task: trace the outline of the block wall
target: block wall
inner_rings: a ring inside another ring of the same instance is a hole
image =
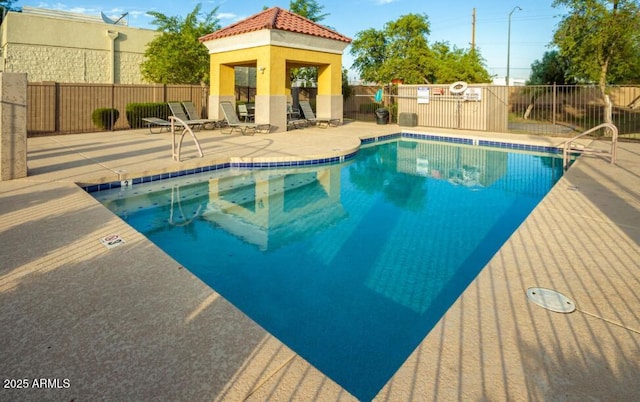
[[[5,54],[5,72],[27,72],[29,81],[34,82],[50,81],[76,83],[111,83],[110,76],[110,59],[111,55],[109,51],[100,50],[52,47],[44,46],[20,45],[8,45]],[[144,84],[140,70],[140,65],[144,59],[143,54],[115,52],[115,82],[126,84]]]

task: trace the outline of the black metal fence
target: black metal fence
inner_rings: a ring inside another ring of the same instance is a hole
[[[598,87],[594,86],[552,86],[536,86],[514,87],[510,88],[509,107],[509,126],[511,131],[519,131],[546,134],[565,134],[569,135],[582,132],[605,122],[606,109],[604,100]],[[606,90],[611,102],[611,120],[618,128],[620,136],[640,139],[640,86],[608,86]]]

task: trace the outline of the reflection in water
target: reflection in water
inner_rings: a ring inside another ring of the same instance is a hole
[[[398,143],[394,142],[383,148],[373,147],[362,149],[359,154],[358,163],[351,164],[349,171],[351,179],[356,186],[370,194],[381,192],[387,200],[398,206],[412,210],[420,209],[426,200],[427,194],[424,184],[426,180],[421,176],[402,171],[399,164]],[[397,174],[399,173],[408,173],[410,174]]]
[[[189,177],[96,194],[101,201],[264,328],[359,399],[366,400],[373,398],[460,294],[562,174],[562,163],[554,158],[450,144],[400,140],[361,149],[357,157],[346,164],[294,169],[213,172],[199,178]]]
[[[329,226],[345,216],[345,212],[340,203],[340,166],[335,165],[329,167],[283,171],[266,170],[244,175],[211,179],[208,183],[209,196],[206,208],[202,215],[204,219],[215,224],[229,233],[257,246],[262,250],[273,249],[284,245],[293,240],[299,240],[320,228]]]
[[[246,171],[223,175],[218,174],[202,183],[187,179],[176,180],[172,185],[151,184],[144,190],[124,190],[96,193],[97,197],[110,209],[126,220],[133,213],[143,213],[150,210],[153,215],[144,226],[147,234],[155,234],[171,231],[173,227],[183,227],[185,232],[197,236],[189,227],[195,220],[205,221],[262,250],[274,249],[307,236],[315,231],[333,224],[346,216],[340,202],[340,164],[311,168]]]
[[[401,141],[399,145],[398,155],[399,163],[399,170],[410,174],[414,174],[441,180],[446,180],[453,184],[468,187],[487,187],[491,185],[506,173],[508,153],[475,147],[446,144],[442,147],[432,143]]]
[[[171,191],[171,199],[169,220],[169,224],[173,226],[186,226],[192,223],[194,219],[198,217],[202,208],[202,204],[198,204],[196,211],[191,214],[185,214],[182,205],[181,195],[180,190],[180,186],[172,186]]]

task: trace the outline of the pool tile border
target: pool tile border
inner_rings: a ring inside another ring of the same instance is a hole
[[[144,176],[126,180],[84,186],[80,187],[88,193],[146,183],[178,177],[230,168],[247,169],[261,169],[295,167],[304,167],[344,162],[357,156],[358,150],[345,155],[306,160],[245,162],[235,162],[235,161],[165,173]],[[374,137],[361,138],[361,145],[365,145],[379,142],[404,138],[477,146],[556,154],[561,153],[563,149],[556,147],[514,143],[490,140],[420,133],[404,132]]]
[[[402,132],[402,138],[422,139],[427,140],[480,146],[485,147],[492,147],[506,149],[557,154],[562,152],[562,148],[553,146],[546,146],[500,141],[490,140],[475,138],[469,138],[446,136],[420,133]]]

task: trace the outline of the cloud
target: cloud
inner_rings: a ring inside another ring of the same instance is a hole
[[[396,0],[375,0],[375,4],[376,3],[380,5],[384,5],[392,3],[398,1]]]
[[[71,7],[59,2],[55,3],[51,3],[41,2],[35,7],[39,8],[69,12],[83,14],[95,14],[97,13],[96,9],[92,8],[80,7]]]
[[[130,14],[129,15],[133,17],[143,16],[147,16],[146,11],[132,11],[128,13]]]
[[[93,10],[88,8],[82,7],[70,7],[66,8],[60,8],[60,10],[63,10],[75,13],[85,14],[93,12]]]
[[[237,17],[237,15],[233,13],[220,13],[216,15],[217,18],[221,20],[235,20]]]
[[[62,10],[63,9],[67,9],[68,7],[61,3],[55,3],[53,4],[45,2],[41,2],[36,5],[37,8],[54,9]]]

